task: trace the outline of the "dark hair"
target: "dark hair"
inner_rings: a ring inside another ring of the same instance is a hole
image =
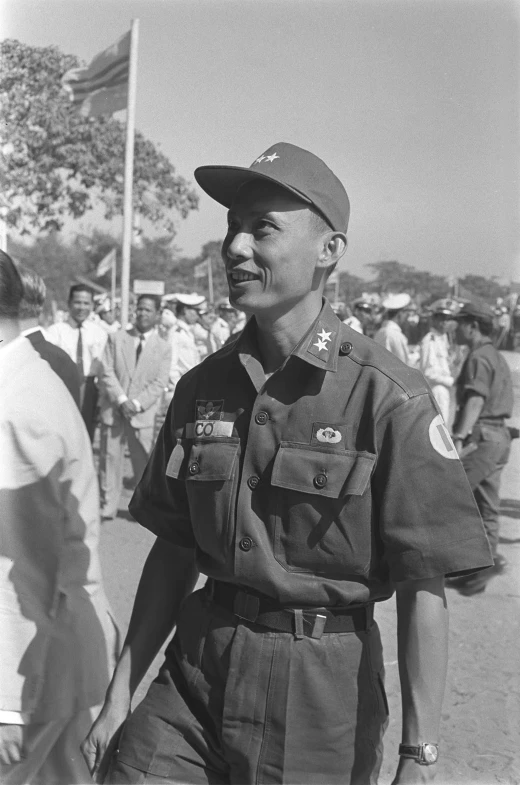
[[[138,298],[136,304],[137,308],[142,300],[149,300],[153,302],[157,311],[160,310],[161,304],[161,300],[157,295],[147,294],[141,294]]]
[[[38,275],[27,270],[19,269],[24,291],[19,313],[20,318],[25,318],[38,317],[42,311],[46,296],[46,285],[42,278]]]
[[[493,323],[491,319],[484,318],[480,318],[470,315],[461,319],[460,321],[467,324],[476,324],[479,330],[482,335],[487,337],[491,335],[493,331]]]
[[[17,318],[19,313],[20,305],[23,295],[23,286],[21,278],[16,266],[11,258],[7,253],[0,251],[0,317]]]
[[[184,303],[178,302],[177,301],[175,308],[175,313],[177,317],[181,316],[185,313],[186,309],[198,310],[195,306],[188,305]]]
[[[94,292],[92,288],[87,285],[82,283],[78,283],[71,286],[69,290],[68,302],[70,303],[72,299],[74,294],[78,292],[85,292],[91,295],[92,300],[94,296]]]
[[[326,232],[334,231],[330,225],[324,217],[314,209],[311,206],[310,210],[311,214],[311,223],[314,230],[319,234]]]

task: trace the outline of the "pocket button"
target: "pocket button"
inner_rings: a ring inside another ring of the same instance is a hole
[[[247,480],[247,484],[250,489],[253,490],[258,486],[259,482],[260,481],[258,476],[253,475]]]
[[[191,475],[195,475],[199,473],[200,471],[200,467],[198,462],[194,462],[190,464],[189,468],[189,472]]]
[[[250,551],[253,545],[253,540],[249,537],[245,537],[240,540],[239,545],[240,549],[245,552],[246,552]]]
[[[264,425],[267,423],[268,419],[268,415],[265,411],[261,411],[256,414],[255,418],[255,422],[260,425]]]
[[[315,476],[313,481],[314,485],[316,488],[320,489],[325,487],[327,483],[327,477],[325,474],[321,473]]]

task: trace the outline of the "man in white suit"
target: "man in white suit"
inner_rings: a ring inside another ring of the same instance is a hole
[[[152,446],[154,423],[162,394],[168,383],[171,360],[171,344],[157,333],[155,328],[160,314],[160,302],[152,295],[141,295],[137,302],[135,326],[130,330],[121,330],[109,336],[102,362],[103,367],[100,384],[101,430],[100,467],[101,510],[104,521],[113,519],[117,513],[123,477],[124,446],[128,444],[135,480],[139,481],[146,465]]]
[[[90,441],[81,414],[62,381],[20,332],[18,316],[23,292],[22,281],[10,257],[0,251],[0,730],[0,782],[4,785],[84,785],[92,780],[78,748],[103,698],[118,652],[117,630],[102,585],[98,554],[99,528],[98,488]]]

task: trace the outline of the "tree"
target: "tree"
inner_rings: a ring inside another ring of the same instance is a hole
[[[489,279],[482,276],[469,274],[464,277],[459,279],[459,292],[462,297],[469,298],[473,296],[489,303],[494,303],[498,297],[504,297],[510,292],[510,287],[501,285],[495,280],[493,276]]]
[[[0,138],[2,153],[0,168],[1,209],[7,224],[25,233],[54,228],[62,228],[64,216],[82,217],[98,198],[104,205],[107,220],[123,210],[125,125],[110,117],[85,118],[73,107],[61,85],[61,78],[68,69],[80,65],[78,57],[62,54],[57,47],[32,47],[15,40],[7,40],[0,43],[0,101],[2,105],[2,127]],[[134,207],[142,217],[148,219],[174,237],[175,231],[173,217],[175,212],[184,218],[198,206],[198,198],[185,179],[177,174],[169,159],[136,131],[134,174]]]
[[[406,265],[394,260],[390,261],[382,261],[366,264],[377,275],[370,283],[367,289],[381,293],[405,291],[409,293],[421,302],[429,302],[447,295],[449,290],[449,285],[445,277],[433,274],[427,271],[420,271],[410,265]]]

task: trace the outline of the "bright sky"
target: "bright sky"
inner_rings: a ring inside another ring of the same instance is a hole
[[[0,0],[1,35],[39,46],[56,45],[64,52],[76,54],[88,62],[127,30],[133,17],[140,19],[137,113],[137,127],[168,155],[182,175],[193,181],[193,168],[210,163],[248,165],[275,141],[290,141],[321,156],[346,185],[352,208],[348,250],[341,267],[368,278],[367,263],[388,258],[444,275],[473,273],[520,281],[519,142],[520,4],[504,0],[273,0]],[[224,235],[225,209],[201,193],[200,210],[180,224],[176,242],[188,255],[196,255],[204,242]]]

